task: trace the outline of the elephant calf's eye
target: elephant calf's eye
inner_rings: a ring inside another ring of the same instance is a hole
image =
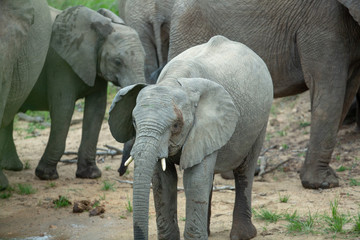
[[[175,121],[171,128],[171,131],[173,135],[179,134],[182,128],[183,124],[181,121],[177,120],[178,121]]]

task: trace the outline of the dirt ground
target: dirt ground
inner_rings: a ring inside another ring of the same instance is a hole
[[[120,180],[132,180],[133,172],[133,165],[130,166],[129,173],[120,178],[117,171],[122,156],[99,158],[98,165],[102,172],[102,178],[94,180],[75,179],[76,164],[58,163],[59,180],[53,181],[40,181],[34,174],[35,167],[43,152],[48,138],[49,128],[42,130],[36,130],[39,136],[28,139],[26,130],[28,123],[19,120],[16,124],[15,139],[19,155],[23,162],[28,162],[30,169],[18,172],[4,171],[14,189],[11,198],[0,199],[0,239],[128,239],[132,239],[132,213],[129,211],[132,199],[132,188],[130,184],[117,182]],[[252,207],[258,211],[264,209],[280,214],[295,212],[305,219],[311,212],[311,216],[331,215],[330,202],[337,200],[339,205],[338,210],[350,218],[358,215],[360,204],[360,186],[351,186],[350,179],[360,180],[360,133],[355,131],[355,125],[344,126],[340,131],[331,164],[334,169],[344,166],[346,170],[338,173],[340,180],[340,187],[327,190],[306,190],[301,185],[298,172],[305,157],[305,152],[310,134],[310,108],[307,93],[296,96],[275,100],[271,113],[263,154],[268,160],[266,170],[271,170],[281,162],[288,161],[262,177],[256,177],[253,188]],[[287,226],[289,222],[282,219],[273,224],[253,216],[253,220],[258,232],[256,239],[331,239],[335,238],[346,239],[360,239],[357,234],[333,233],[327,231],[326,221],[315,222],[314,233],[289,233]],[[210,239],[229,239],[235,193],[231,190],[222,190],[213,192],[211,227]],[[60,196],[65,196],[73,203],[80,200],[98,200],[105,208],[105,213],[98,216],[90,217],[88,212],[72,213],[73,205],[62,208],[54,208],[52,201]],[[66,147],[66,151],[77,151],[81,135],[81,123],[71,126]],[[111,136],[107,122],[104,120],[99,140],[98,147],[102,147],[106,144],[116,147],[123,148]],[[183,191],[178,191],[178,218],[181,236],[184,228],[185,210],[185,197]],[[151,192],[149,219],[149,239],[157,239],[156,230],[156,217]],[[16,189],[18,184],[30,184],[36,189],[36,193],[28,195],[20,195]],[[233,181],[216,176],[214,186],[234,186]],[[105,180],[114,185],[114,190],[102,190]],[[344,229],[349,230],[353,229],[354,221],[345,224]],[[74,119],[81,119],[82,112],[75,111]],[[289,197],[286,203],[280,202],[281,197]],[[178,186],[182,186],[181,172]],[[63,159],[70,159],[75,156],[64,156]]]

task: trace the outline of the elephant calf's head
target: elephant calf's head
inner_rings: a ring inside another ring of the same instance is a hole
[[[52,48],[69,64],[80,78],[89,86],[94,86],[95,80],[97,75],[105,79],[123,87],[131,84],[144,82],[144,62],[145,54],[137,34],[133,29],[124,25],[122,20],[108,10],[102,9],[99,13],[83,6],[75,6],[67,9],[57,16],[54,22],[51,44]]]

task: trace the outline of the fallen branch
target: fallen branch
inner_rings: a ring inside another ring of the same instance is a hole
[[[117,152],[121,155],[123,152],[121,149],[115,147],[105,144],[104,146],[109,149],[113,150]]]
[[[270,147],[263,150],[260,154],[260,156],[262,156],[268,151],[272,149],[278,148],[278,145],[274,145],[270,146]]]
[[[213,186],[213,191],[228,190],[235,190],[235,187],[234,186],[226,185],[224,186]],[[132,185],[135,183],[133,181],[127,180],[113,179],[116,181],[121,182],[119,183],[124,183]],[[182,191],[185,189],[182,187],[177,187],[177,191]],[[152,184],[150,184],[151,189],[152,188]]]
[[[106,156],[110,156],[112,157],[118,155],[122,155],[122,150],[119,149],[111,146],[109,145],[103,145],[109,149],[99,148],[97,148],[97,150],[101,150],[96,152],[96,156],[101,156],[100,161],[104,162]],[[60,162],[67,163],[77,163],[77,158],[73,158],[75,159],[65,160],[60,160]],[[66,151],[62,154],[65,155],[78,155],[78,152],[72,151]]]
[[[265,173],[265,171],[267,164],[267,157],[265,156],[261,156],[259,157],[260,163],[260,167],[259,165],[260,170],[258,175],[261,176]]]
[[[294,158],[290,158],[278,164],[274,167],[264,172],[261,176],[262,176],[268,173],[272,172],[278,168],[291,160],[294,160]]]
[[[18,119],[29,122],[41,123],[44,122],[44,118],[40,116],[35,116],[35,117],[27,115],[27,114],[20,112],[16,115],[20,118]]]

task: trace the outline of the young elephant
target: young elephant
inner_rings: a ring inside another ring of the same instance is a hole
[[[144,70],[144,62],[145,54],[137,33],[131,28],[124,25],[122,20],[110,11],[102,9],[97,12],[85,7],[80,6],[69,8],[58,14],[53,24],[52,36],[49,49],[44,68],[35,86],[22,107],[21,111],[32,110],[49,110],[51,118],[51,128],[49,140],[44,153],[34,173],[41,179],[58,179],[56,167],[65,149],[65,143],[75,105],[77,99],[85,97],[85,104],[82,137],[78,155],[78,163],[76,176],[82,178],[96,178],[101,176],[101,171],[96,167],[95,157],[98,138],[106,107],[107,83],[109,81],[116,85],[124,87],[136,83],[145,83]],[[14,147],[12,152],[7,154],[12,163],[20,162]],[[11,130],[7,135],[8,141],[13,142]]]
[[[207,224],[214,174],[232,170],[235,176],[236,194],[231,239],[250,239],[256,235],[256,230],[251,221],[251,191],[256,162],[262,146],[273,97],[273,87],[271,78],[265,63],[251,50],[243,44],[231,41],[221,36],[214,36],[208,43],[196,46],[185,51],[169,62],[162,71],[156,85],[138,84],[124,88],[117,93],[110,110],[109,122],[111,133],[117,141],[124,142],[136,135],[135,143],[130,154],[135,162],[133,203],[134,239],[148,239],[148,213],[150,182],[152,180],[157,219],[158,239],[180,239],[179,229],[177,223],[177,176],[175,167],[177,163],[184,172],[183,181],[186,197],[186,221],[184,235],[185,239],[207,239],[208,233]]]

